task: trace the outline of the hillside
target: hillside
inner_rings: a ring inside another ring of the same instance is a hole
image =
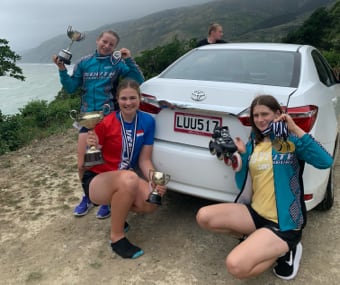
[[[106,25],[91,31],[86,31],[86,40],[72,45],[73,63],[81,56],[92,52],[95,48],[95,39],[102,30],[112,29],[118,32],[121,37],[121,46],[128,47],[135,56],[143,50],[152,49],[169,41],[175,36],[181,39],[202,38],[206,36],[209,23],[218,21],[224,28],[224,38],[229,41],[262,41],[271,42],[278,41],[290,31],[300,26],[307,17],[317,8],[334,4],[335,0],[221,0],[204,4],[167,10],[149,15],[138,19]],[[33,62],[40,63],[51,62],[51,55],[57,53],[62,49],[66,48],[70,42],[66,35],[66,26],[64,34],[50,39],[44,42],[39,46],[27,52],[22,55],[22,62]]]

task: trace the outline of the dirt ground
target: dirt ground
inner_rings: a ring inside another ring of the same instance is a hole
[[[232,278],[225,270],[224,261],[227,254],[236,244],[236,240],[226,235],[209,233],[199,228],[195,221],[195,215],[198,209],[210,202],[169,191],[163,200],[163,204],[154,214],[140,215],[131,214],[128,218],[131,228],[127,235],[130,240],[143,248],[146,254],[135,260],[125,260],[113,254],[109,247],[110,220],[97,220],[95,208],[87,216],[80,218],[73,217],[73,209],[81,197],[81,189],[77,178],[75,149],[76,135],[75,130],[71,129],[66,134],[54,136],[13,153],[0,157],[0,284],[8,285],[13,284],[120,284],[172,285],[193,284],[201,285],[220,284],[276,285],[288,283],[276,278],[270,270],[256,278],[242,281]],[[304,232],[303,241],[304,252],[300,270],[296,279],[288,284],[318,284],[337,285],[340,281],[340,212],[339,208],[340,182],[336,188],[336,200],[332,209],[327,212],[312,211],[308,213],[308,224]],[[340,179],[338,166],[335,179]]]

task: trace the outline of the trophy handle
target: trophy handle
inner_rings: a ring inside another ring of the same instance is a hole
[[[70,113],[71,120],[72,119],[74,120],[77,121],[78,111],[76,110],[71,110]]]
[[[171,176],[168,174],[166,174],[165,177],[165,183],[166,185],[169,181]]]
[[[102,110],[103,114],[105,115],[109,114],[111,110],[111,106],[108,104],[104,104]]]
[[[74,30],[73,31],[72,26],[68,26],[67,32],[67,36],[71,39],[72,42],[76,41],[80,41],[84,39],[85,38],[85,34],[80,32],[76,30]]]
[[[72,40],[73,33],[72,26],[69,25],[67,29],[67,36]]]

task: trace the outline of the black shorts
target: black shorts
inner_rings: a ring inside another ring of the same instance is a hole
[[[87,170],[86,170],[83,175],[82,180],[82,187],[86,196],[89,198],[89,187],[90,183],[95,176],[97,175],[97,173]]]
[[[272,221],[266,219],[259,215],[250,205],[246,205],[249,211],[255,225],[256,229],[263,228],[267,228],[269,229],[288,244],[289,249],[291,250],[301,241],[302,235],[302,230],[296,230],[280,231],[278,224]]]

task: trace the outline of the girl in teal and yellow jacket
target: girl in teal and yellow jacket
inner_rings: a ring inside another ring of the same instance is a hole
[[[324,169],[332,166],[333,158],[312,136],[304,132],[293,120],[289,115],[283,113],[279,104],[273,96],[267,95],[255,97],[250,108],[250,119],[252,127],[251,139],[246,144],[239,138],[234,139],[241,157],[241,168],[236,174],[236,183],[240,191],[235,203],[222,203],[201,208],[197,214],[197,222],[203,228],[217,232],[226,232],[245,237],[243,241],[230,252],[226,259],[227,270],[235,277],[241,279],[252,277],[261,273],[276,263],[273,272],[277,277],[287,280],[293,279],[297,274],[302,253],[301,237],[303,228],[306,222],[306,209],[303,199],[303,188],[300,167],[305,161],[317,168]],[[287,142],[280,146],[274,138],[273,127],[278,125],[287,128]],[[281,147],[286,148],[283,152]]]

